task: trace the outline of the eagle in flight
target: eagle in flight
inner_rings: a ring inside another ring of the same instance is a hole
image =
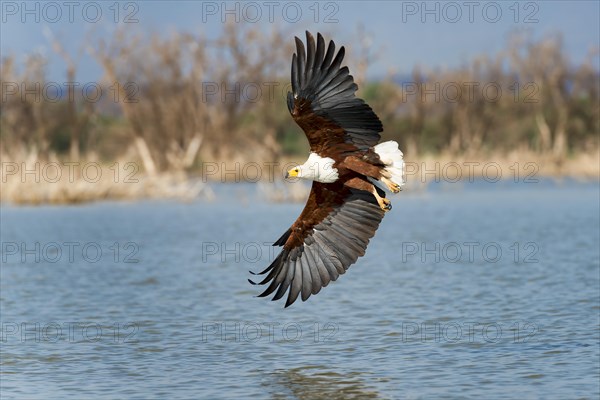
[[[312,186],[306,205],[297,220],[273,245],[283,247],[282,251],[265,270],[255,275],[267,275],[262,281],[250,284],[269,285],[258,297],[264,297],[276,292],[271,300],[278,300],[288,293],[285,307],[290,306],[300,296],[303,302],[336,279],[364,254],[369,241],[374,235],[384,215],[392,207],[382,188],[398,194],[404,184],[404,168],[403,155],[395,141],[379,143],[382,124],[371,108],[361,99],[355,96],[357,86],[347,67],[341,66],[345,53],[344,46],[336,54],[333,40],[326,46],[322,34],[317,34],[317,41],[307,30],[306,35],[307,50],[299,38],[295,38],[297,51],[292,58],[291,76],[292,92],[287,93],[287,106],[295,122],[304,130],[310,145],[310,154],[306,162],[289,170],[287,176],[313,180]]]

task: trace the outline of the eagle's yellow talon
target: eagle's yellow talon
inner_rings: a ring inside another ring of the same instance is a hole
[[[383,211],[388,211],[392,209],[391,201],[385,198],[382,198],[377,195],[376,196],[377,200],[380,207]]]
[[[387,187],[392,193],[398,193],[401,191],[401,187],[397,184],[389,179],[385,177],[382,177],[381,180]]]
[[[380,196],[375,188],[374,186],[372,192],[378,203],[378,204],[383,211],[388,211],[392,209],[391,201],[385,198]]]
[[[387,211],[391,210],[392,208],[391,201],[387,199],[383,198],[382,199],[382,204],[380,204],[382,210]]]

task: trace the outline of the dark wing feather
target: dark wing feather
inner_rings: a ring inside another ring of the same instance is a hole
[[[278,300],[288,291],[286,307],[292,304],[299,296],[304,301],[343,274],[359,257],[364,255],[370,239],[375,233],[384,214],[371,193],[350,189],[341,183],[325,184],[314,182],[306,205],[300,216],[292,226],[275,244],[284,246],[282,251],[262,274],[268,274],[259,284],[270,284],[259,296],[264,297],[276,292],[272,300]]]
[[[312,151],[322,154],[339,151],[365,150],[377,144],[380,138],[380,133],[383,129],[380,120],[370,107],[361,99],[354,96],[357,87],[347,67],[341,67],[345,52],[344,47],[340,48],[335,58],[335,43],[330,41],[326,51],[324,38],[318,32],[316,45],[312,35],[307,31],[307,49],[299,38],[295,38],[297,51],[292,58],[291,78],[292,92],[288,92],[287,105],[294,119],[307,135]],[[340,146],[343,142],[348,146]]]

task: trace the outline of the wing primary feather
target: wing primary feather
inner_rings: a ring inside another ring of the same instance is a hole
[[[308,289],[312,294],[316,294],[320,289],[321,285],[321,281],[319,273],[317,269],[317,265],[312,256],[311,251],[309,247],[305,247],[306,250],[304,254],[306,259],[306,263],[311,277],[311,285]]]
[[[286,266],[288,262],[288,252],[284,250],[280,255],[276,258],[277,266],[268,277],[258,284],[266,284],[270,279],[274,279],[273,280],[267,289],[257,297],[264,297],[272,293],[281,283],[285,277],[288,271],[287,272]]]
[[[294,264],[294,273],[292,279],[288,296],[285,306],[286,309],[288,307],[295,302],[299,295],[302,287],[302,268],[300,264],[300,259],[297,259]]]
[[[294,52],[292,59],[291,77],[292,91],[293,93],[297,93],[299,89],[298,86],[298,73],[297,60],[297,56]]]
[[[295,262],[287,258],[285,266],[285,276],[276,293],[272,299],[272,301],[276,301],[283,297],[283,296],[289,287],[294,275],[294,270]]]
[[[315,243],[311,246],[305,247],[306,250],[305,253],[307,256],[307,260],[311,268],[311,274],[313,282],[312,289],[312,294],[315,295],[320,291],[322,287],[326,286],[329,282],[329,275],[326,270],[324,266],[320,260],[320,255],[314,252],[319,248]]]
[[[342,62],[345,55],[345,50],[344,46],[341,46],[338,52],[333,61],[329,67],[327,71],[327,75],[328,77],[330,73],[335,73],[340,67]]]
[[[306,32],[307,44],[307,53],[306,68],[304,72],[305,74],[305,82],[309,83],[311,81],[315,59],[315,42],[313,37],[308,30]]]
[[[312,291],[313,283],[313,278],[310,265],[305,251],[301,257],[300,262],[302,269],[302,278],[301,297],[302,301],[306,301],[310,296]]]
[[[314,68],[319,70],[320,72],[323,63],[325,51],[325,43],[323,38],[321,34],[319,32],[317,35],[317,52],[316,52]]]
[[[303,43],[300,39],[296,37],[295,39],[297,48],[297,55],[298,63],[297,65],[299,81],[299,87],[296,89],[299,94],[304,88],[305,79],[304,81],[305,62],[306,58],[305,53],[305,48]]]
[[[320,67],[321,73],[324,74],[328,68],[332,60],[335,53],[335,43],[332,41],[330,41],[327,50],[325,57]]]

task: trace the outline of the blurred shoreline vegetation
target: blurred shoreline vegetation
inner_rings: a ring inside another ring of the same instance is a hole
[[[289,70],[295,32],[278,29],[265,33],[258,29],[227,25],[218,40],[183,32],[164,35],[116,31],[112,37],[87,41],[83,50],[102,67],[103,77],[97,84],[77,81],[77,63],[55,38],[51,47],[67,64],[63,82],[48,82],[45,57],[32,53],[21,66],[13,56],[4,56],[1,67],[2,101],[0,111],[0,155],[3,163],[33,170],[36,164],[61,163],[98,163],[106,171],[116,164],[123,166],[133,163],[139,174],[135,186],[106,173],[97,183],[80,179],[81,171],[75,169],[75,183],[64,174],[58,182],[23,180],[20,172],[9,175],[3,166],[1,201],[20,203],[67,203],[115,198],[133,199],[152,197],[192,198],[212,195],[204,183],[206,163],[217,163],[242,176],[242,169],[231,165],[301,162],[309,151],[305,137],[288,114],[285,95],[289,89]],[[595,68],[596,48],[581,65],[571,65],[560,36],[549,36],[537,41],[525,34],[513,34],[499,54],[478,57],[457,68],[429,70],[417,65],[409,76],[401,77],[392,74],[379,80],[365,81],[368,66],[377,58],[366,40],[332,37],[347,48],[345,61],[359,86],[358,94],[374,109],[384,124],[383,140],[396,140],[405,154],[405,159],[418,165],[457,162],[497,163],[505,170],[515,163],[536,163],[539,176],[599,179],[600,73]],[[225,174],[232,181],[246,178],[232,172]],[[220,180],[224,175],[219,172],[208,179]],[[278,192],[266,197],[284,199]],[[65,82],[77,82],[77,86],[65,87]],[[366,37],[359,29],[358,38]]]

